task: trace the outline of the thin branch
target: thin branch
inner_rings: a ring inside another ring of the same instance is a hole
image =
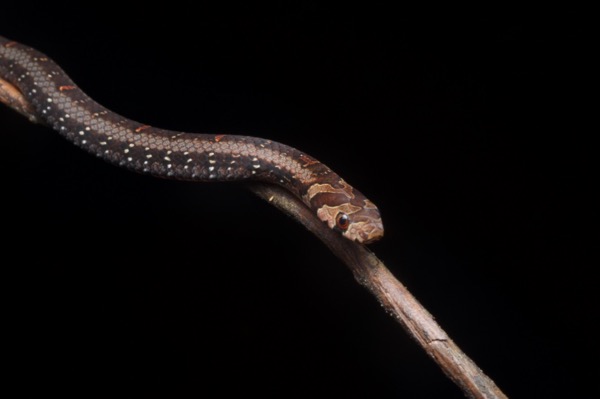
[[[466,356],[433,319],[429,312],[420,304],[373,253],[363,246],[353,243],[330,229],[315,216],[313,212],[291,193],[280,187],[258,183],[247,185],[252,191],[303,225],[325,243],[327,247],[349,267],[357,281],[368,289],[440,367],[447,376],[458,385],[469,398],[501,399],[506,397],[489,377],[483,373],[470,358]],[[0,78],[0,101],[24,115],[35,122],[37,118],[32,107],[15,87]]]
[[[35,116],[33,108],[21,94],[19,90],[11,84],[4,80],[0,76],[0,102],[4,103],[10,107],[28,118],[32,122],[37,122],[37,117]]]

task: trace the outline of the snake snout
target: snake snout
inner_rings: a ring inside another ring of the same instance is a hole
[[[359,232],[362,244],[369,244],[379,240],[383,237],[384,233],[383,225],[381,219],[377,219],[379,220],[374,220],[369,223],[365,224],[364,228]]]
[[[348,239],[364,244],[370,244],[382,238],[384,234],[384,228],[380,217],[373,218],[371,217],[363,217],[359,220],[353,221],[348,229],[344,234]]]

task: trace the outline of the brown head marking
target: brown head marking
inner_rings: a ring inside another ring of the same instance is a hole
[[[379,211],[376,206],[359,192],[355,190],[344,181],[340,181],[332,183],[316,183],[309,187],[303,198],[308,205],[317,210],[317,216],[331,228],[337,230],[348,239],[365,244],[373,242],[383,237],[383,227]]]

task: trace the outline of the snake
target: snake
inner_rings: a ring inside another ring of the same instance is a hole
[[[242,135],[189,133],[162,129],[134,121],[109,110],[85,94],[51,58],[33,48],[0,36],[0,77],[20,93],[30,106],[35,121],[52,128],[74,145],[110,163],[135,172],[170,179],[201,182],[256,181],[279,185],[300,199],[319,219],[351,241],[362,244],[369,244],[381,238],[384,232],[380,211],[373,203],[328,167],[314,158],[290,146],[271,140]]]

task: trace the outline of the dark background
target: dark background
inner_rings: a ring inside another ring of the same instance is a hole
[[[265,7],[208,7],[193,2],[125,10],[97,5],[70,8],[53,5],[2,9],[1,35],[35,47],[55,59],[88,94],[111,109],[139,121],[174,130],[251,134],[291,144],[329,165],[381,207],[387,236],[371,247],[436,318],[456,342],[511,397],[597,397],[598,366],[585,364],[597,355],[598,323],[596,201],[591,195],[598,178],[592,167],[593,148],[590,100],[591,59],[597,49],[589,43],[587,24],[576,14],[514,18],[414,18],[389,8],[330,8],[307,4]],[[87,155],[45,127],[37,126],[2,106],[0,113],[4,175],[18,180],[5,186],[5,269],[18,272],[4,282],[15,291],[6,304],[13,312],[4,327],[15,339],[8,342],[18,353],[13,369],[30,381],[22,388],[41,387],[47,391],[109,397],[115,394],[198,397],[209,392],[237,395],[460,398],[464,396],[321,243],[289,219],[236,184],[192,184],[154,179],[126,172]]]

